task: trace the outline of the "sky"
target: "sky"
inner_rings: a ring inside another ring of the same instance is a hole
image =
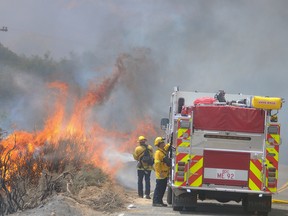
[[[120,86],[111,96],[110,105],[119,104],[118,112],[125,112],[124,108],[130,96],[129,104],[134,110],[135,115],[150,115],[157,120],[167,116],[170,96],[174,86],[179,86],[181,90],[190,91],[215,92],[222,88],[228,93],[241,93],[249,95],[275,96],[287,99],[288,61],[288,0],[241,0],[237,1],[223,0],[44,0],[0,0],[0,28],[7,26],[8,32],[0,32],[0,43],[19,55],[31,56],[36,55],[44,56],[47,51],[53,58],[59,60],[69,57],[72,53],[80,55],[90,52],[95,54],[100,62],[96,73],[83,70],[77,74],[77,79],[84,82],[90,79],[110,72],[118,58],[122,53],[133,57],[133,62],[128,65],[129,74],[125,89]],[[288,150],[287,121],[287,102],[279,113],[283,143],[279,161],[288,163],[286,154]],[[19,78],[18,85],[27,85],[32,93],[36,94],[31,83],[33,79],[22,74]],[[29,106],[35,107],[34,111],[43,106],[36,99]],[[123,122],[126,114],[112,116]],[[103,118],[110,118],[101,108]],[[137,63],[137,56],[145,62]],[[27,84],[20,83],[24,78]],[[27,109],[26,114],[32,111]],[[22,122],[27,121],[23,117]]]

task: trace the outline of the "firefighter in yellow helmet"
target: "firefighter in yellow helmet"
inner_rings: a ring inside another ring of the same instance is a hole
[[[170,146],[169,144],[165,144],[165,140],[161,137],[157,137],[154,143],[158,148],[155,153],[154,160],[154,165],[156,181],[156,186],[154,191],[153,202],[153,206],[160,207],[165,207],[168,205],[163,203],[163,198],[167,186],[167,182],[169,174],[171,164],[169,163],[169,159],[166,157]]]
[[[143,136],[139,136],[138,141],[139,145],[135,148],[135,150],[133,154],[134,159],[138,161],[137,166],[138,186],[138,195],[139,197],[143,197],[143,177],[145,180],[145,191],[144,198],[149,199],[151,199],[150,194],[150,180],[151,172],[153,169],[154,158],[153,157],[153,150],[152,146],[146,143],[147,139]]]

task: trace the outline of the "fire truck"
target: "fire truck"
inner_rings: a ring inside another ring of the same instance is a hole
[[[281,143],[280,132],[280,125],[277,114],[284,102],[284,98],[274,97],[267,97],[237,94],[225,94],[225,100],[217,100],[215,93],[186,92],[175,88],[171,96],[171,103],[169,111],[169,118],[161,118],[161,128],[165,131],[166,139],[171,145],[169,154],[172,164],[168,183],[167,202],[172,205],[174,211],[185,209],[191,210],[196,208],[198,203],[205,200],[215,200],[222,203],[233,201],[241,202],[245,212],[251,212],[266,216],[271,210],[272,194],[277,192],[279,149]]]

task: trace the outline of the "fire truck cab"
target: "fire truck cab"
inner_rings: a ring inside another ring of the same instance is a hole
[[[171,102],[168,119],[161,119],[161,128],[165,130],[166,138],[172,147],[169,153],[172,163],[168,186],[167,200],[168,204],[172,204],[173,210],[192,209],[196,208],[199,200],[213,199],[223,203],[231,201],[242,202],[242,205],[247,212],[252,212],[266,216],[271,209],[272,194],[277,192],[279,145],[281,144],[280,131],[277,115],[284,102],[283,98],[254,96],[238,94],[225,94],[226,101],[220,103],[214,93],[187,92],[180,91],[176,88],[171,96]]]

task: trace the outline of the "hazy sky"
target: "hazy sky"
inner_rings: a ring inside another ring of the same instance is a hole
[[[14,52],[28,56],[37,55],[43,56],[48,51],[54,59],[66,58],[71,52],[81,54],[88,52],[96,53],[103,64],[98,66],[111,68],[121,53],[127,53],[135,57],[138,48],[145,49],[149,58],[146,65],[137,70],[137,63],[133,63],[130,69],[131,75],[135,81],[133,88],[138,90],[132,92],[118,91],[111,97],[120,98],[127,94],[136,98],[139,92],[140,97],[135,101],[155,116],[164,116],[168,111],[169,96],[174,86],[179,86],[183,90],[197,90],[207,92],[215,92],[220,89],[224,89],[230,93],[237,93],[241,92],[245,94],[275,96],[288,98],[287,84],[288,76],[287,70],[288,66],[288,0],[240,0],[236,1],[226,0],[78,0],[27,0],[23,1],[15,0],[0,0],[0,27],[7,26],[8,32],[0,32],[0,42]],[[282,160],[288,162],[286,155],[288,138],[287,133],[287,104],[285,104],[279,115],[282,126],[283,147]],[[85,79],[91,76],[90,72],[80,71],[78,79]],[[123,99],[118,103],[125,103]],[[148,100],[145,104],[143,98]]]

